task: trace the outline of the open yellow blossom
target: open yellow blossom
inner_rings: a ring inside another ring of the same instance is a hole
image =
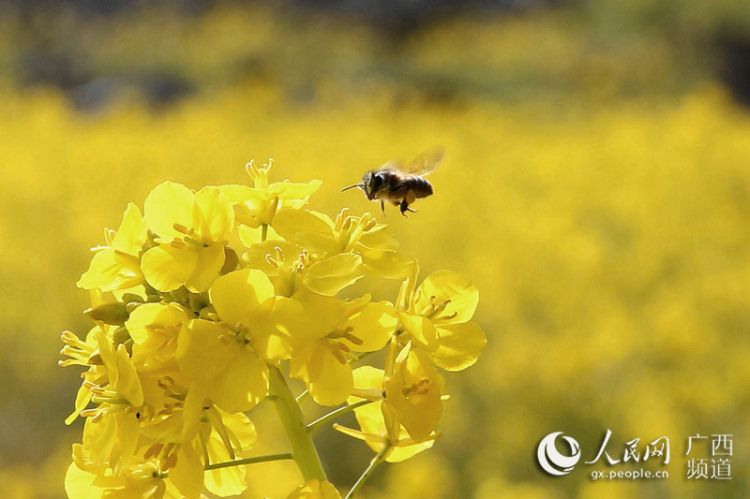
[[[253,408],[268,393],[268,372],[266,363],[255,351],[242,331],[230,329],[220,324],[202,319],[196,319],[188,322],[183,328],[179,337],[176,357],[179,367],[191,381],[190,391],[187,397],[196,397],[200,405],[204,399],[208,399],[228,412],[247,411]]]
[[[438,271],[429,276],[415,289],[416,276],[418,271],[415,267],[414,273],[402,285],[397,302],[401,326],[413,341],[415,346],[426,349],[436,365],[450,371],[460,371],[474,364],[486,344],[486,337],[481,327],[470,320],[473,316],[479,301],[479,294],[477,288],[467,280],[458,274],[450,271]]]
[[[140,211],[136,205],[129,203],[123,215],[122,221],[117,231],[106,229],[105,233],[106,245],[93,248],[95,254],[88,269],[78,281],[77,286],[84,289],[92,289],[97,288],[105,292],[126,289],[142,284],[144,278],[140,266],[140,254],[147,241],[146,228]]]
[[[307,251],[287,241],[267,241],[253,245],[243,256],[243,260],[249,267],[260,269],[272,279],[277,295],[290,297],[302,288],[327,296],[334,296],[364,276],[361,256],[351,253],[342,253],[316,260],[312,259]]]
[[[251,420],[243,413],[230,414],[216,409],[215,415],[208,418],[213,428],[209,438],[205,442],[206,454],[209,460],[207,464],[230,461],[239,457],[253,446],[257,439],[256,429]],[[240,495],[247,488],[246,475],[246,466],[236,466],[206,471],[204,475],[205,486],[208,491],[221,497]]]
[[[136,307],[125,322],[125,326],[134,343],[133,348],[133,362],[145,371],[160,368],[174,361],[174,355],[176,348],[178,335],[183,324],[190,319],[189,311],[179,304],[145,303]]]
[[[387,343],[397,326],[397,316],[389,302],[370,302],[369,294],[352,301],[344,301],[307,292],[298,294],[295,299],[301,306],[298,317],[298,325],[291,330],[292,352],[290,375],[306,382],[314,400],[321,405],[333,405],[343,402],[351,392],[353,385],[352,371],[349,361],[355,358],[351,352],[367,352],[379,350]]]
[[[184,285],[189,291],[200,292],[207,290],[220,272],[225,262],[225,246],[234,225],[234,213],[231,203],[218,187],[206,187],[195,193],[183,185],[171,182],[164,182],[151,191],[145,201],[145,220],[149,230],[155,234],[158,245],[148,250],[142,257],[141,268],[149,285],[160,291],[172,291]]]
[[[180,368],[192,381],[192,396],[208,398],[219,407],[229,412],[249,411],[268,393],[268,368],[264,356],[279,353],[279,342],[272,341],[271,337],[277,337],[271,314],[274,303],[274,288],[268,277],[259,270],[245,269],[227,274],[216,280],[210,291],[211,301],[222,323],[196,318],[185,324],[179,336],[176,358]]]
[[[214,463],[232,461],[252,447],[257,439],[255,427],[250,419],[242,413],[230,414],[212,406],[199,408],[201,414],[198,425],[193,435],[185,439],[181,431],[180,413],[159,423],[146,426],[143,430],[144,440],[148,442],[144,456],[157,457],[169,471],[170,479],[179,480],[186,484],[197,494],[205,488],[214,494],[223,497],[241,494],[247,486],[244,467],[229,467],[204,471],[204,466]],[[189,471],[189,476],[180,476],[181,470]]]
[[[85,447],[81,445],[73,445],[73,462],[68,468],[65,479],[65,488],[69,497],[114,498],[131,498],[135,499],[150,498],[181,498],[198,499],[203,489],[203,471],[198,455],[192,446],[184,445],[174,445],[161,447],[165,452],[154,453],[149,449],[137,456],[132,456],[127,466],[119,470],[108,466],[102,470],[97,467]]]
[[[269,183],[269,175],[273,162],[269,161],[258,167],[253,160],[245,167],[254,183],[253,187],[241,185],[226,185],[221,187],[222,191],[233,204],[237,220],[239,237],[246,246],[262,241],[265,233],[265,239],[279,239],[278,235],[273,231],[277,214],[301,209],[308,201],[309,197],[318,190],[321,184],[320,180],[314,180],[304,183],[295,183],[286,181]]]
[[[400,432],[400,424],[416,440],[426,440],[433,432],[442,414],[442,399],[445,381],[423,351],[411,349],[411,344],[401,350],[392,365],[386,365],[383,387],[385,394],[382,409],[387,429],[392,440],[397,439]]]
[[[100,467],[107,463],[116,471],[123,465],[127,465],[136,448],[138,441],[138,428],[137,411],[144,403],[144,394],[138,374],[124,345],[114,348],[104,330],[98,330],[95,334],[99,348],[98,352],[106,372],[107,381],[97,385],[89,381],[86,386],[92,394],[90,400],[97,406],[80,411],[81,416],[88,418],[84,427],[83,446],[92,457],[93,461]]]
[[[168,493],[166,480],[161,476],[157,463],[149,461],[134,466],[118,477],[110,474],[102,475],[82,469],[74,462],[69,465],[65,478],[65,490],[69,498],[86,498],[147,499],[177,498],[182,496],[172,487],[175,493]]]
[[[419,439],[412,437],[403,426],[398,426],[398,433],[388,429],[385,421],[383,407],[384,401],[379,400],[357,408],[353,411],[361,430],[356,430],[334,423],[334,428],[344,434],[363,441],[375,452],[379,453],[385,449],[385,461],[393,463],[403,461],[433,446],[437,433],[433,432],[423,438]],[[370,366],[364,366],[354,370],[355,387],[361,393],[379,393],[383,391],[384,371]],[[362,401],[363,399],[357,396],[352,396],[346,401],[351,405]]]
[[[348,209],[343,209],[333,221],[325,214],[309,210],[300,210],[285,213],[277,218],[275,228],[278,233],[287,240],[295,242],[311,253],[314,259],[320,259],[344,253],[352,253],[361,257],[364,271],[372,275],[392,279],[403,279],[410,274],[415,264],[413,260],[403,258],[398,252],[398,243],[383,223],[379,224],[371,214],[367,213],[360,216],[351,215]]]

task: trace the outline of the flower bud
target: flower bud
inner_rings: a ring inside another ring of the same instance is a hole
[[[129,318],[129,313],[125,304],[120,302],[111,302],[87,309],[83,313],[93,320],[103,322],[112,325],[121,325]]]

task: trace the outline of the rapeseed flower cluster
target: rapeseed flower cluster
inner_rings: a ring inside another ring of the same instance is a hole
[[[183,185],[164,181],[147,195],[143,212],[134,204],[128,204],[118,230],[105,230],[105,244],[93,248],[94,256],[77,286],[91,291],[91,307],[85,313],[96,323],[83,339],[66,330],[61,364],[86,367],[68,424],[80,416],[86,420],[81,441],[75,445],[64,485],[70,497],[198,497],[206,491],[222,497],[243,493],[247,486],[247,464],[289,458],[296,461],[305,483],[290,485],[290,497],[335,498],[341,495],[328,480],[310,435],[331,422],[341,433],[365,441],[377,455],[346,497],[355,494],[381,461],[400,462],[434,445],[447,391],[440,370],[460,371],[475,363],[486,342],[482,329],[471,320],[478,302],[478,291],[468,280],[450,271],[439,271],[420,281],[417,261],[403,257],[387,227],[367,212],[359,217],[344,209],[333,219],[309,208],[308,201],[322,183],[270,182],[271,161],[261,166],[248,164],[252,185],[210,186],[194,191]],[[256,430],[248,414],[265,398],[274,402],[292,450],[288,453],[253,457]],[[395,300],[376,300],[368,293],[355,297],[350,287],[363,278],[397,279],[403,283]],[[306,423],[298,401],[306,395],[322,407],[344,405],[312,423]],[[338,415],[354,410],[359,429],[334,424]],[[382,366],[364,365],[364,356],[384,349]],[[289,389],[288,378],[302,381],[307,389],[296,398]]]

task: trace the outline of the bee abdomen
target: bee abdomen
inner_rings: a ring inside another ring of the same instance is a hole
[[[429,196],[433,194],[433,189],[431,184],[425,179],[421,177],[413,177],[411,183],[410,187],[412,191],[413,191],[417,198],[423,198]]]

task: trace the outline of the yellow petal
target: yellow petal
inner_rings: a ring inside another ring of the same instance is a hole
[[[208,491],[217,496],[222,497],[229,497],[241,495],[247,489],[246,474],[246,467],[242,466],[234,466],[232,467],[224,468],[205,472],[205,486]],[[209,448],[215,444],[209,441]]]
[[[191,441],[198,432],[200,424],[200,419],[203,413],[203,408],[205,404],[208,383],[192,383],[189,388],[185,399],[182,413],[183,421],[182,435],[183,441]]]
[[[373,451],[378,452],[382,451],[383,446],[388,440],[385,426],[381,409],[382,402],[373,402],[373,403],[365,405],[354,410],[356,419],[362,432],[371,437],[365,439],[366,443],[370,446]]]
[[[243,493],[247,487],[245,466],[236,466],[216,470],[206,471],[205,476],[205,486],[211,493],[223,497],[239,495]],[[257,440],[257,433],[254,425],[250,419],[242,413],[230,414],[221,411],[221,420],[237,450],[243,452],[251,448]],[[232,459],[225,446],[218,432],[214,430],[207,442],[207,451],[211,462],[222,462]]]
[[[182,323],[187,321],[189,317],[185,309],[174,303],[167,304],[159,303],[146,303],[139,306],[131,312],[128,319],[125,324],[130,336],[136,344],[144,344],[155,331],[164,332],[172,332],[176,336],[180,329]]]
[[[303,278],[303,283],[311,290],[317,293],[328,296],[333,296],[343,289],[354,283],[364,276],[361,268],[362,258],[358,255],[350,253],[343,253],[335,256],[324,259],[314,263],[304,271]]]
[[[264,314],[270,309],[274,295],[274,287],[270,280],[263,272],[253,269],[242,269],[219,277],[212,285],[209,293],[211,301],[222,320],[231,323],[238,322],[250,326],[255,318]]]
[[[250,410],[268,394],[268,368],[266,363],[252,351],[245,350],[230,359],[211,387],[210,395],[216,406],[228,412],[242,412]]]
[[[263,224],[270,224],[273,218],[275,212],[278,207],[278,200],[271,197],[267,191],[263,189],[251,189],[251,195],[245,199],[238,203],[234,204],[235,219],[237,223],[243,224],[255,228],[259,227]]]
[[[199,498],[203,489],[204,473],[202,464],[199,456],[191,444],[184,444],[180,446],[177,455],[177,461],[175,467],[169,470],[169,479],[184,497],[189,499],[194,498]]]
[[[238,204],[255,195],[255,189],[252,188],[246,185],[232,184],[226,184],[218,187],[231,204]]]
[[[298,201],[298,203],[287,203],[292,207],[297,208],[301,207],[306,201],[309,196],[316,192],[323,183],[319,180],[315,179],[305,183],[279,182],[273,183],[269,185],[267,190],[271,196],[276,196],[283,200],[294,201]]]
[[[122,221],[110,246],[115,250],[131,255],[136,256],[139,254],[146,239],[146,228],[140,211],[135,204],[129,203],[123,215]]]
[[[115,390],[127,400],[135,407],[139,407],[143,405],[144,399],[142,387],[136,370],[124,345],[120,344],[117,349],[116,355],[117,375],[114,385]]]
[[[365,270],[376,276],[388,279],[403,279],[409,276],[413,272],[414,260],[404,258],[395,251],[386,250],[386,251],[371,249],[359,246],[358,251],[362,257]]]
[[[117,412],[112,415],[115,420],[117,451],[110,457],[115,469],[114,470],[115,474],[119,474],[130,465],[135,455],[138,443],[139,435],[139,426],[138,421],[133,413]]]
[[[195,194],[195,203],[199,212],[199,220],[196,228],[201,236],[207,241],[220,242],[224,241],[232,230],[234,223],[234,210],[231,202],[222,192],[218,187],[204,187]]]
[[[362,352],[367,352],[380,350],[388,341],[395,331],[398,324],[398,316],[392,305],[387,300],[375,303],[370,303],[361,311],[353,315],[346,324],[352,328],[351,334],[360,339],[362,343],[358,343],[351,342],[345,339],[343,340],[351,350]]]
[[[277,241],[269,240],[267,241],[254,243],[243,256],[243,260],[249,268],[257,269],[262,271],[270,277],[278,275],[280,266],[291,267],[299,257],[301,249],[292,243],[287,241]],[[272,259],[277,262],[273,264],[268,259]]]
[[[390,463],[396,463],[404,461],[434,446],[434,438],[423,442],[407,445],[402,445],[391,449],[385,460]]]
[[[380,391],[382,388],[384,374],[383,370],[375,368],[371,366],[363,366],[353,370],[354,387],[359,390],[369,390]],[[358,399],[353,402],[355,402],[361,399]]]
[[[299,315],[302,309],[301,305],[294,300],[280,297],[274,301],[274,305],[271,313],[255,320],[251,331],[253,344],[259,354],[264,358],[270,360],[279,360],[288,359],[291,354],[291,339],[290,328],[294,328],[299,322]]]
[[[314,233],[328,235],[332,233],[334,225],[331,219],[325,214],[309,210],[280,209],[274,218],[273,225],[277,232],[288,241],[295,242],[296,235],[301,232]]]
[[[72,424],[78,416],[82,410],[84,410],[91,400],[92,396],[92,392],[86,387],[82,385],[78,390],[75,402],[75,408],[73,412],[65,420],[65,424],[68,425]]]
[[[451,371],[460,371],[473,365],[486,345],[487,341],[483,329],[474,321],[461,324],[453,324],[437,328],[437,349],[430,353],[435,364],[444,369]]]
[[[204,382],[212,382],[225,368],[227,363],[235,353],[236,346],[229,341],[222,341],[222,335],[226,334],[224,328],[216,323],[200,319],[194,319],[184,325],[180,333],[175,356],[181,371],[191,379]]]
[[[65,475],[64,484],[65,492],[69,498],[93,498],[100,497],[103,491],[93,485],[96,475],[80,469],[75,463],[71,463],[68,467]]]
[[[417,345],[430,349],[435,348],[436,334],[436,330],[432,321],[422,316],[405,313],[400,313],[400,321],[402,326],[410,335]]]
[[[389,250],[394,251],[398,249],[398,241],[393,233],[383,224],[379,224],[374,227],[362,235],[360,239],[360,244],[367,247],[367,248],[381,250]]]
[[[123,289],[135,286],[143,282],[143,277],[137,257],[128,255],[107,249],[102,249],[95,253],[90,263],[89,268],[81,277],[77,283],[78,288],[91,289],[98,288],[105,292]]]
[[[176,223],[187,228],[195,227],[196,223],[194,207],[194,193],[182,184],[170,182],[165,182],[155,187],[148,195],[144,203],[144,217],[147,227],[162,239],[169,241],[176,237],[180,238],[185,235],[174,228]]]
[[[150,249],[142,256],[141,266],[147,282],[154,288],[163,292],[175,290],[185,284],[193,273],[198,262],[198,252],[191,248],[175,248],[169,245],[161,245]]]
[[[198,257],[193,273],[190,275],[185,284],[188,290],[192,292],[199,293],[206,291],[218,276],[225,262],[224,243],[215,243],[210,246],[198,249],[196,253]]]
[[[244,413],[238,413],[232,414],[221,411],[221,416],[223,423],[232,437],[234,443],[239,446],[239,450],[244,451],[253,447],[257,441],[258,437],[256,428],[253,422]],[[218,437],[218,434],[211,437]]]
[[[420,313],[434,304],[438,305],[442,303],[448,302],[443,311],[431,318],[435,323],[452,324],[467,322],[472,318],[479,301],[479,293],[476,287],[469,281],[460,275],[454,272],[444,270],[435,272],[425,279],[416,291],[415,312]]]
[[[312,398],[320,405],[336,405],[344,402],[351,393],[353,386],[353,378],[351,368],[348,364],[343,364],[331,353],[329,349],[323,349],[320,354],[321,358],[320,368],[314,377],[311,375],[309,387]]]
[[[303,342],[307,342],[319,339],[334,331],[340,324],[349,307],[349,303],[334,297],[325,296],[313,292],[305,288],[301,288],[294,296],[293,300],[301,304],[303,308],[302,312],[298,317],[297,323],[292,326],[290,332],[295,339]]]
[[[415,350],[411,350],[405,360],[397,361],[395,372],[393,376],[387,378],[384,383],[386,398],[384,402],[384,411],[386,406],[393,409],[397,420],[415,440],[424,440],[433,432],[442,414],[442,397],[444,385],[444,381],[424,353]]]

